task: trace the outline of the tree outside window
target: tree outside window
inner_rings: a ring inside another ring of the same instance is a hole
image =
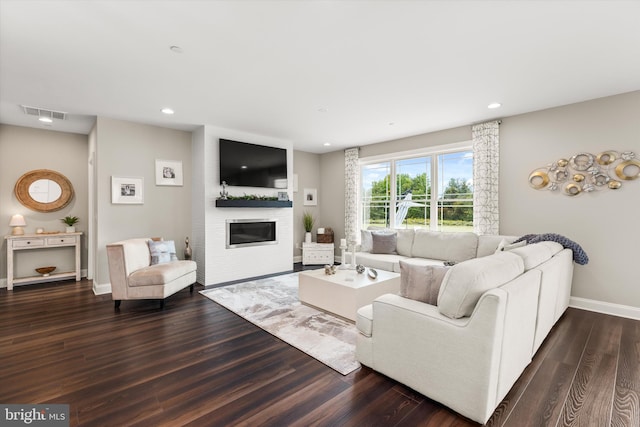
[[[362,165],[361,170],[361,228],[365,229],[371,226],[394,228],[421,228],[444,231],[473,231],[473,186],[472,182],[473,164],[472,151],[462,151],[401,159]],[[431,182],[437,182],[437,186],[432,186]]]

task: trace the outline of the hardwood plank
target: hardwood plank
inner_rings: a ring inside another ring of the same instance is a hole
[[[636,426],[640,426],[640,322],[627,319],[622,319],[622,333],[618,363],[617,368],[617,372],[611,425],[617,427]]]
[[[487,424],[491,426],[536,426],[554,425],[561,412],[581,356],[591,331],[592,323],[585,320],[583,311],[569,309],[558,324],[552,329],[530,364],[501,403]]]
[[[617,355],[622,331],[622,326],[619,318],[600,315],[595,315],[600,318],[595,322],[590,336],[579,364],[562,412],[558,425],[569,426],[591,426],[595,425],[602,426],[610,424],[613,403],[612,398],[615,386]]]
[[[197,293],[181,292],[169,298],[163,311],[156,301],[128,301],[116,312],[109,296],[93,296],[91,281],[19,286],[12,293],[0,288],[0,403],[70,403],[70,426],[274,425],[385,426],[466,426],[478,425],[440,404],[366,367],[343,376]],[[593,425],[601,422],[618,426],[638,425],[640,410],[640,322],[570,308],[563,316],[489,422],[490,426],[561,425]]]

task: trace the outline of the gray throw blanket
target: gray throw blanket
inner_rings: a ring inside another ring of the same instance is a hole
[[[548,233],[544,234],[528,234],[517,239],[512,243],[516,243],[524,240],[529,244],[545,241],[553,241],[560,244],[565,248],[573,250],[573,261],[581,265],[586,265],[589,261],[588,255],[585,252],[580,245],[564,236],[552,233]]]

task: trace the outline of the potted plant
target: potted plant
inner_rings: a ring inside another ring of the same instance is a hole
[[[308,212],[304,212],[302,217],[303,221],[303,225],[306,233],[305,234],[305,243],[311,243],[312,241],[312,236],[311,231],[312,231],[315,220],[312,214]]]
[[[67,217],[61,219],[61,221],[67,225],[66,230],[64,230],[68,233],[72,233],[75,232],[75,226],[74,226],[78,221],[79,223],[79,218],[75,216],[65,216]]]

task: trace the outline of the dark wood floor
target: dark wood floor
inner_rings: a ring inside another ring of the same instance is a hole
[[[345,377],[198,294],[185,290],[168,299],[164,311],[153,301],[124,302],[117,313],[109,296],[95,296],[88,281],[20,286],[13,291],[0,290],[0,403],[70,403],[71,426],[171,426],[284,425],[371,426],[477,426],[448,409],[365,367]],[[535,358],[490,420],[490,426],[640,426],[640,322],[573,309],[569,309],[548,337]]]

